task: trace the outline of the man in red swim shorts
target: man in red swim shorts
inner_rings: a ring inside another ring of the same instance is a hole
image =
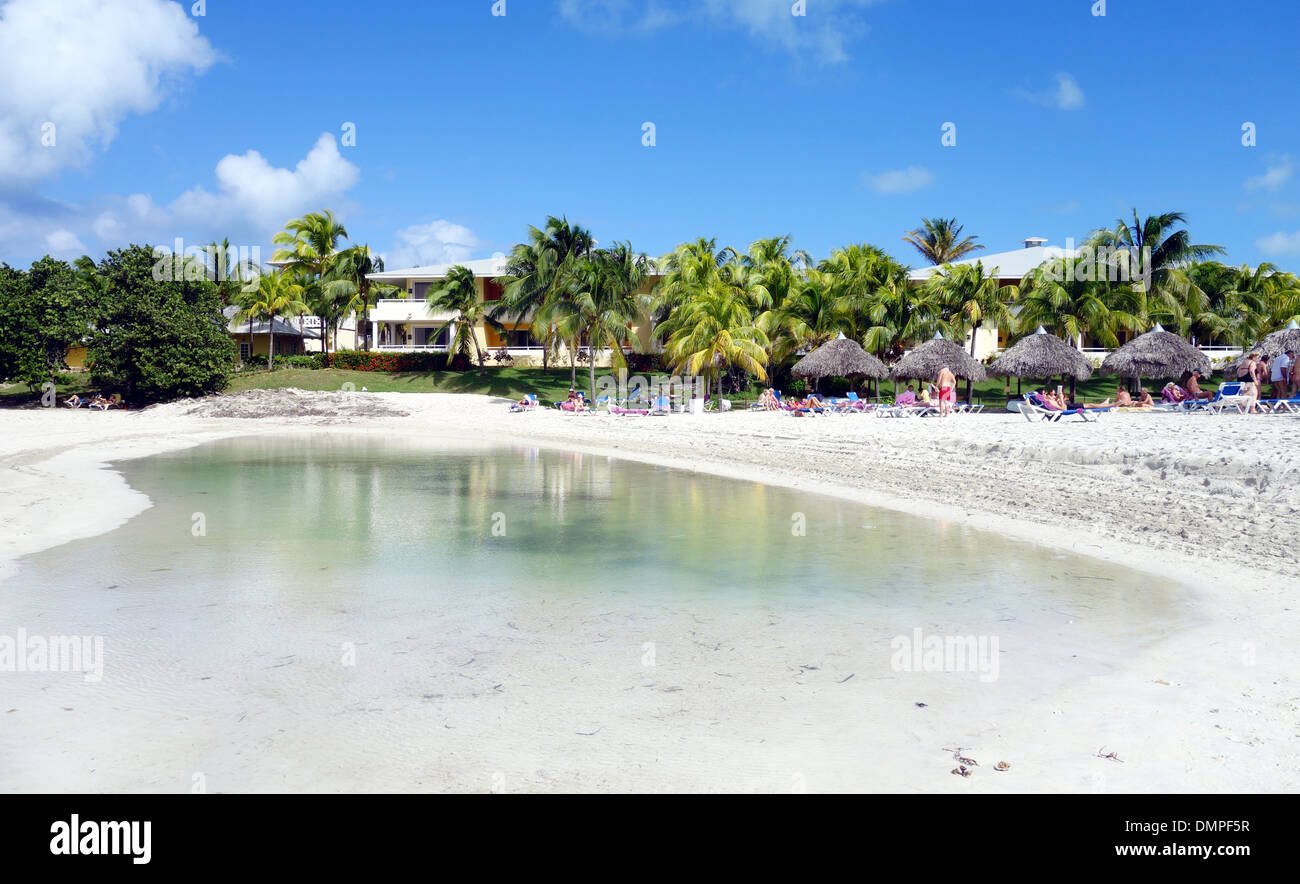
[[[939,373],[936,382],[939,392],[939,397],[940,416],[946,416],[952,413],[954,404],[956,400],[955,391],[956,380],[955,376],[948,367],[944,366]]]

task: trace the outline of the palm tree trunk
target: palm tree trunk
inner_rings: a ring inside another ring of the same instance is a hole
[[[269,342],[268,343],[268,362],[267,364],[268,370],[273,370],[274,340],[274,315],[271,315],[268,321]]]

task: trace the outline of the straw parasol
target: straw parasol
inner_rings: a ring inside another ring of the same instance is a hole
[[[1086,380],[1093,374],[1092,364],[1079,350],[1063,340],[1046,332],[1040,325],[1036,332],[1025,337],[1003,353],[989,368],[989,373],[996,376],[1012,376],[1020,378],[1042,378],[1059,376],[1070,376],[1077,380]]]
[[[935,337],[913,349],[894,365],[890,372],[894,379],[934,379],[945,365],[956,377],[975,382],[986,380],[987,374],[984,366],[972,357],[959,345],[944,338],[937,332]]]
[[[1211,361],[1200,351],[1179,336],[1166,331],[1158,323],[1154,329],[1134,339],[1107,356],[1101,367],[1102,372],[1117,374],[1125,378],[1162,377],[1179,377],[1189,371],[1199,371],[1208,376],[1211,372]]]
[[[868,353],[855,341],[840,333],[838,337],[824,344],[797,362],[791,369],[792,374],[798,377],[812,378],[861,376],[878,381],[889,376],[889,370],[883,362]]]
[[[1267,335],[1252,347],[1243,352],[1242,356],[1230,363],[1224,370],[1225,377],[1234,379],[1250,353],[1256,353],[1273,359],[1289,350],[1300,352],[1300,325],[1293,319],[1286,328]]]

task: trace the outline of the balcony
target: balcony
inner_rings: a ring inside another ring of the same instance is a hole
[[[378,299],[370,311],[370,320],[377,322],[447,322],[457,318],[458,311],[431,311],[424,300],[409,298],[401,299]]]

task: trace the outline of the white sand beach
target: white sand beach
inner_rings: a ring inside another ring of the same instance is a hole
[[[563,414],[550,409],[512,415],[501,399],[443,394],[308,393],[281,390],[171,404],[136,413],[53,410],[0,411],[0,579],[20,556],[111,530],[150,505],[105,465],[220,438],[305,429],[342,433],[530,442],[802,489],[990,531],[1064,552],[1093,556],[1181,582],[1195,625],[1174,631],[1103,678],[1092,677],[1050,697],[1027,695],[1021,708],[994,713],[960,691],[934,687],[928,712],[873,737],[880,770],[871,780],[837,778],[833,765],[806,771],[809,791],[1294,791],[1300,787],[1300,657],[1296,642],[1300,557],[1295,540],[1300,510],[1300,417],[1123,414],[1095,424],[1032,425],[1011,413],[904,421],[843,414],[801,419],[763,412],[651,417]],[[519,789],[603,790],[789,791],[789,781],[747,780],[728,765],[697,765],[684,774],[648,781],[644,771],[583,768],[592,743],[541,733],[546,769],[571,772],[564,779],[516,777]],[[780,720],[754,718],[753,732],[784,746],[798,744],[805,719],[802,711]],[[382,764],[357,761],[356,779],[321,780],[319,789],[404,788],[383,778]],[[732,697],[714,692],[694,713],[746,720],[748,698],[740,687]],[[486,790],[479,768],[458,775],[456,756],[447,756],[439,784],[408,787]],[[955,778],[940,747],[967,746],[982,762],[978,777]],[[664,753],[710,757],[710,728],[699,725],[690,748],[668,747]],[[761,673],[772,664],[757,645],[739,651],[734,663]],[[807,635],[799,652],[813,659],[824,637]],[[590,700],[571,690],[555,701],[581,704]],[[986,769],[1000,759],[1013,764],[1005,776]],[[50,784],[74,783],[49,770]],[[125,788],[123,781],[98,781],[107,789]],[[1098,758],[1102,746],[1119,759]]]

